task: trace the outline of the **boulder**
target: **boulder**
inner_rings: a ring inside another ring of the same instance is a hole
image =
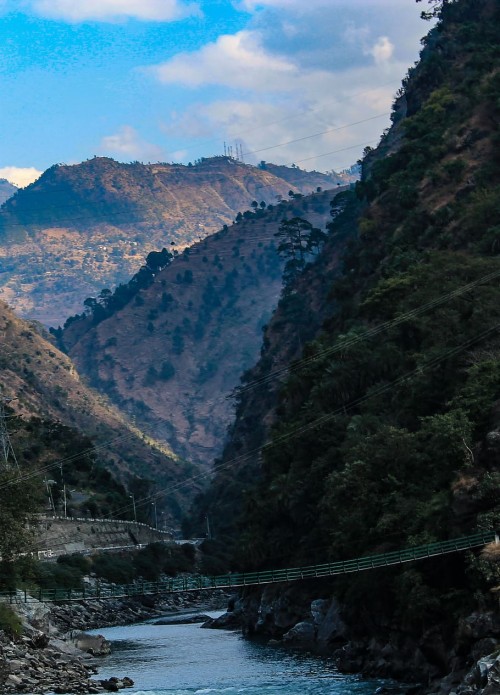
[[[303,621],[298,623],[283,635],[283,643],[288,645],[303,646],[311,646],[315,641],[315,637],[316,635],[314,625],[310,622]]]
[[[216,618],[208,618],[201,626],[202,628],[217,629],[239,629],[242,625],[241,615],[236,612],[227,612]]]
[[[336,642],[345,641],[347,632],[345,624],[342,619],[340,613],[340,606],[337,600],[335,598],[330,602],[322,602],[322,605],[327,604],[328,606],[326,612],[322,613],[323,617],[319,622],[315,622],[317,633],[317,641],[320,646],[324,646]],[[313,604],[318,603],[313,601],[311,605],[311,611],[314,620]]]
[[[109,642],[101,635],[92,635],[82,632],[73,636],[73,643],[77,649],[78,649],[94,656],[101,656],[110,654],[111,651]]]

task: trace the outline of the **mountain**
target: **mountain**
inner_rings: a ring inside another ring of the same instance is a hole
[[[334,180],[337,185],[344,185],[354,183],[359,179],[360,170],[357,164],[344,172],[328,174],[314,171],[306,171],[294,165],[290,167],[282,165],[278,165],[262,160],[259,164],[259,169],[263,170],[277,177],[285,180],[303,193],[307,193],[314,189],[323,188],[330,189]]]
[[[53,165],[34,183],[18,192],[6,202],[0,211],[0,298],[9,303],[21,315],[55,326],[78,310],[84,298],[96,294],[104,287],[113,287],[128,280],[138,269],[148,252],[167,246],[180,249],[214,232],[233,221],[238,211],[248,209],[252,201],[274,203],[280,197],[287,197],[290,190],[296,193],[309,193],[319,187],[333,187],[341,180],[338,176],[304,172],[296,168],[279,167],[279,176],[262,169],[244,164],[229,157],[215,157],[202,160],[193,166],[176,164],[123,164],[108,158],[97,157],[76,165]]]
[[[18,190],[17,187],[5,179],[0,179],[0,206],[13,195]]]
[[[216,468],[214,484],[198,506],[196,524],[209,515],[215,547],[232,569],[296,567],[383,553],[498,528],[500,472],[500,179],[499,158],[500,6],[492,0],[433,3],[439,21],[426,38],[419,63],[408,72],[393,109],[392,126],[375,149],[365,151],[362,180],[344,198],[343,208],[329,226],[329,235],[317,260],[288,285],[265,331],[261,362],[246,374],[228,444]],[[340,628],[328,646],[344,669],[425,682],[452,674],[432,692],[467,692],[456,686],[472,662],[494,650],[500,638],[497,592],[500,575],[498,553],[493,546],[482,553],[458,553],[411,564],[350,574],[331,580],[312,580],[292,588],[256,589],[245,596],[246,628],[279,639],[290,626],[289,617],[316,625],[312,599],[327,599]]]
[[[63,331],[56,331],[62,346],[83,374],[123,410],[134,417],[141,428],[169,444],[177,454],[192,461],[207,464],[220,452],[233,411],[232,403],[227,397],[239,383],[239,376],[258,359],[262,338],[262,330],[278,300],[282,286],[283,261],[277,251],[278,243],[276,236],[284,219],[305,218],[315,228],[323,228],[330,217],[330,202],[339,193],[336,189],[303,196],[297,194],[275,205],[257,206],[238,217],[238,221],[174,256],[166,251],[149,254],[148,263],[128,285],[118,287],[114,295],[105,292],[87,302],[88,312],[67,320]]]
[[[119,508],[121,515],[131,518],[131,503],[123,485],[137,494],[138,507],[148,518],[150,503],[144,511],[138,500],[164,486],[177,485],[197,472],[195,468],[176,457],[166,446],[143,434],[104,398],[88,388],[80,378],[72,362],[54,346],[48,333],[38,324],[19,319],[4,303],[0,303],[0,396],[7,401],[11,413],[6,422],[11,435],[15,452],[21,464],[34,466],[37,470],[49,466],[47,476],[59,482],[63,474],[68,485],[89,486],[93,494],[83,494],[86,502],[90,496],[94,499],[89,511],[96,508],[95,494],[100,493],[98,510]],[[190,484],[170,493],[168,498],[158,499],[171,521],[179,520],[187,503],[199,486]],[[61,459],[68,461],[61,470],[50,464]],[[118,492],[118,498],[114,504],[112,494]],[[103,492],[111,494],[110,498],[103,497]]]

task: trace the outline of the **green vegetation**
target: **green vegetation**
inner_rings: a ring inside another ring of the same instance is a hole
[[[195,548],[189,544],[178,545],[174,543],[164,543],[156,542],[132,553],[97,553],[88,557],[77,554],[59,556],[56,562],[38,562],[33,560],[20,562],[16,568],[17,582],[29,590],[62,588],[69,589],[82,589],[84,576],[90,576],[116,584],[125,584],[140,580],[155,581],[163,575],[175,577],[178,573],[195,571]],[[0,628],[2,618],[0,613]]]
[[[9,605],[0,602],[0,631],[4,631],[11,638],[19,637],[22,632],[22,623],[19,617]]]
[[[266,332],[261,366],[248,377],[265,379],[275,354],[290,347],[312,325],[315,332],[301,354],[308,361],[294,365],[280,388],[259,386],[260,400],[243,384],[235,429],[220,466],[265,442],[264,418],[275,421],[258,467],[250,457],[238,469],[238,480],[222,471],[200,506],[200,518],[209,510],[218,542],[234,547],[230,567],[253,570],[339,560],[445,539],[480,529],[496,529],[500,523],[500,505],[498,497],[500,451],[492,435],[499,430],[500,368],[499,224],[500,218],[498,59],[496,44],[500,29],[500,10],[496,3],[463,0],[435,4],[443,17],[426,41],[419,65],[411,70],[395,105],[392,130],[385,134],[378,149],[366,151],[363,177],[354,194],[343,194],[344,211],[336,213],[321,255],[312,266],[298,268]],[[344,604],[347,620],[367,635],[377,625],[394,622],[418,634],[438,622],[449,628],[478,604],[491,605],[490,588],[500,577],[492,561],[459,555],[399,571],[377,570],[375,577],[355,576],[335,582],[335,591]],[[330,262],[343,249],[341,269]],[[294,257],[289,236],[285,251]]]

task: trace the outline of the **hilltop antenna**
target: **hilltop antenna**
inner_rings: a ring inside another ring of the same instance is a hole
[[[19,470],[19,466],[9,435],[6,424],[5,405],[15,399],[10,398],[0,397],[0,452],[2,456],[2,460],[0,460],[0,467],[2,467],[6,470],[10,470],[13,466]]]
[[[243,149],[241,141],[240,143],[240,160],[243,164],[244,162]]]
[[[224,155],[226,158],[227,154],[227,150],[226,143],[224,140]]]

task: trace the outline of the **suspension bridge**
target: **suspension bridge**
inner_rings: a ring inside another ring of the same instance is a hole
[[[369,555],[348,560],[298,567],[284,568],[254,572],[236,573],[214,576],[192,575],[163,579],[153,582],[136,582],[132,584],[118,585],[103,584],[98,581],[93,585],[75,589],[62,588],[29,590],[15,590],[0,593],[0,600],[6,602],[59,602],[121,598],[149,595],[154,595],[215,589],[228,589],[276,583],[281,583],[337,576],[407,563],[481,547],[493,542],[500,543],[498,532],[486,531],[450,540],[411,547],[401,550],[375,555]]]

